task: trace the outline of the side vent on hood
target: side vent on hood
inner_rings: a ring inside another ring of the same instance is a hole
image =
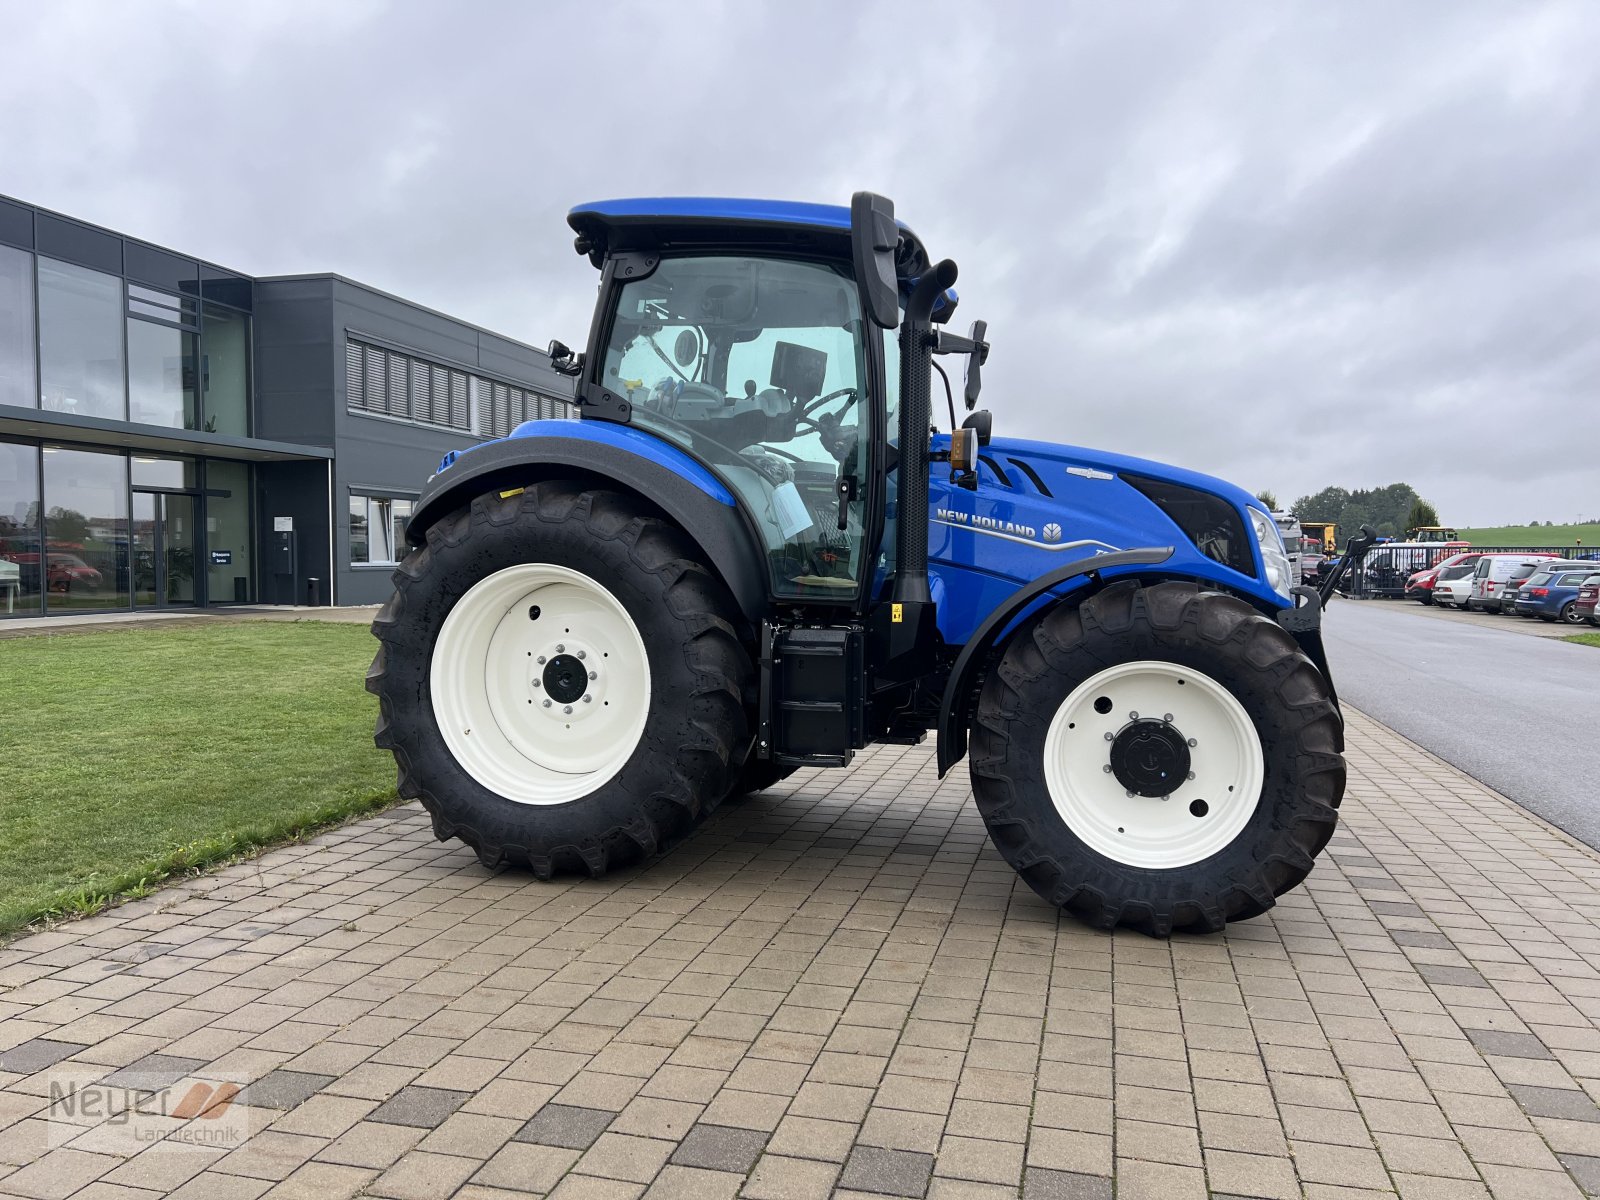
[[[1241,515],[1233,505],[1217,496],[1167,481],[1123,473],[1120,477],[1158,506],[1208,558],[1252,577],[1256,572],[1254,556]]]

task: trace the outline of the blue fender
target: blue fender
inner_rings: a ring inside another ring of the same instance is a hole
[[[721,576],[745,617],[755,626],[765,614],[767,605],[766,559],[729,489],[709,470],[680,449],[645,431],[607,421],[543,420],[523,423],[509,437],[451,454],[423,489],[405,533],[410,544],[423,545],[429,527],[484,493],[522,487],[547,479],[575,479],[636,494],[671,519],[701,550],[709,566]]]
[[[1078,558],[1017,589],[990,612],[965,643],[952,668],[942,698],[937,728],[938,773],[941,778],[966,754],[971,709],[980,676],[997,641],[1027,609],[1065,585],[1099,581],[1102,571],[1127,573],[1132,569],[1164,563],[1175,553],[1172,546],[1139,548]]]

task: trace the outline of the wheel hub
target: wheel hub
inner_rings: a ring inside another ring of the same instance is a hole
[[[1139,796],[1157,798],[1170,795],[1186,782],[1190,775],[1191,755],[1183,735],[1164,720],[1145,718],[1130,722],[1115,737],[1110,750],[1110,764],[1115,777],[1127,791]]]
[[[559,704],[571,704],[581,699],[588,687],[589,676],[585,664],[570,654],[559,654],[549,659],[542,673],[543,688],[552,700]]]

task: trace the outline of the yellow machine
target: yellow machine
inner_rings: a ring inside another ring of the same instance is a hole
[[[1303,537],[1307,539],[1317,539],[1321,541],[1323,553],[1330,555],[1337,554],[1337,523],[1302,520],[1300,523]]]

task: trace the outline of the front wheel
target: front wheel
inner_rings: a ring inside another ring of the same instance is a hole
[[[736,613],[726,589],[697,558],[689,539],[630,497],[565,481],[479,498],[429,530],[427,545],[411,553],[395,573],[396,593],[373,623],[381,645],[366,682],[381,702],[376,744],[395,753],[401,796],[421,799],[441,840],[458,836],[488,865],[523,864],[542,877],[567,870],[597,874],[652,853],[684,834],[728,795],[749,737],[743,697],[752,680],[751,660],[735,632]]]
[[[985,682],[974,727],[971,772],[978,806],[998,850],[1043,898],[1104,928],[1126,925],[1160,937],[1177,930],[1209,931],[1265,911],[1304,879],[1334,830],[1345,781],[1341,719],[1324,678],[1284,630],[1241,600],[1171,581],[1150,587],[1116,584],[1077,606],[1055,605],[1026,622],[1009,640],[1000,662]]]

